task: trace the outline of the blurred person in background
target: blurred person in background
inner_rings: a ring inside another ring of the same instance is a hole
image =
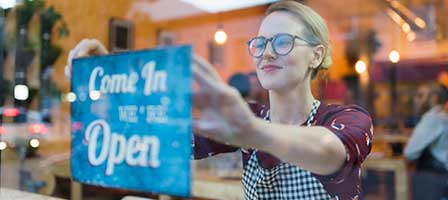
[[[233,87],[236,88],[242,97],[247,100],[248,96],[249,97],[251,90],[251,83],[248,75],[241,73],[236,73],[231,76],[228,81],[228,84]]]
[[[418,87],[416,92],[412,99],[412,106],[413,104],[412,115],[406,121],[406,127],[413,128],[415,127],[425,113],[438,104],[438,85],[423,84]]]
[[[425,84],[420,86],[419,86],[413,100],[414,102],[414,107],[415,111],[414,111],[416,115],[421,116],[429,110],[436,104],[438,103],[437,100],[437,88],[432,87],[431,85]]]
[[[373,135],[372,120],[367,111],[356,105],[331,105],[322,103],[313,97],[311,90],[311,81],[319,70],[324,70],[330,67],[332,63],[328,29],[322,17],[309,7],[295,1],[280,1],[270,6],[260,26],[258,35],[248,41],[249,55],[253,57],[256,73],[263,88],[269,91],[269,106],[258,109],[251,109],[237,90],[224,82],[211,64],[197,56],[193,56],[192,70],[197,88],[193,95],[193,106],[201,111],[199,118],[193,120],[193,131],[197,136],[194,141],[194,158],[199,159],[223,153],[241,150],[243,159],[243,167],[242,183],[246,199],[264,199],[268,200],[279,199],[317,199],[321,200],[340,199],[359,199],[361,192],[361,165],[371,151],[371,142]],[[97,54],[106,54],[105,48],[96,40],[83,40],[70,53],[66,72],[70,75],[72,58]]]
[[[261,85],[258,79],[257,74],[255,71],[251,71],[253,72],[249,72],[247,75],[249,79],[251,87],[250,89],[249,96],[246,98],[252,103],[256,103],[261,105],[265,105],[269,104],[268,101],[268,97],[267,90],[264,89]]]
[[[406,159],[415,163],[416,165],[416,171],[413,177],[413,193],[414,199],[438,199],[448,198],[448,113],[448,72],[441,72],[437,81],[440,83],[440,104],[433,107],[423,115],[422,119],[417,125],[413,132],[411,137],[404,151],[404,155]]]

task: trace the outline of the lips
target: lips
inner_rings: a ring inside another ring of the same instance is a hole
[[[265,72],[270,72],[280,69],[284,68],[274,64],[265,64],[267,65],[263,65],[261,68],[261,70],[263,70]]]

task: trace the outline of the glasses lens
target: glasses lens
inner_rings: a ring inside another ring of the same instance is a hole
[[[276,53],[280,55],[285,55],[289,53],[293,47],[294,43],[294,37],[290,35],[277,35],[273,40],[273,47]]]
[[[257,57],[261,56],[265,48],[265,38],[255,38],[251,40],[250,39],[249,46],[249,52],[252,56]]]

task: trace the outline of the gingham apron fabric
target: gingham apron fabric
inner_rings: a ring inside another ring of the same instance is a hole
[[[245,198],[249,200],[322,200],[333,199],[324,188],[321,182],[317,179],[308,171],[296,166],[283,162],[271,169],[264,169],[259,163],[256,154],[257,150],[254,150],[251,155],[246,166],[245,166],[242,179]],[[310,127],[313,121],[320,103],[319,101],[315,100],[311,111],[307,121],[307,126]],[[269,116],[269,112],[265,118],[267,120]]]

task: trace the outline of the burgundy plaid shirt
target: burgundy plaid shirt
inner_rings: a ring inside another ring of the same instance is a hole
[[[359,106],[355,105],[349,105],[345,106],[337,105],[329,105],[321,104],[315,116],[313,126],[321,126],[325,127],[334,133],[344,144],[347,152],[346,161],[342,167],[338,171],[333,174],[324,176],[313,174],[323,185],[327,191],[332,196],[338,195],[339,199],[358,199],[361,192],[360,182],[361,184],[361,164],[370,152],[371,148],[371,142],[373,134],[372,122],[368,112]],[[238,150],[239,148],[219,143],[199,136],[195,136],[195,140],[194,155],[195,159],[200,159],[221,153],[232,152]],[[258,151],[256,154],[261,166],[267,169],[272,168],[281,163],[279,159],[267,153]],[[268,108],[251,104],[252,110],[260,117],[266,117]],[[252,149],[247,151],[242,151],[243,157],[243,167],[247,164],[249,158],[252,153]]]

